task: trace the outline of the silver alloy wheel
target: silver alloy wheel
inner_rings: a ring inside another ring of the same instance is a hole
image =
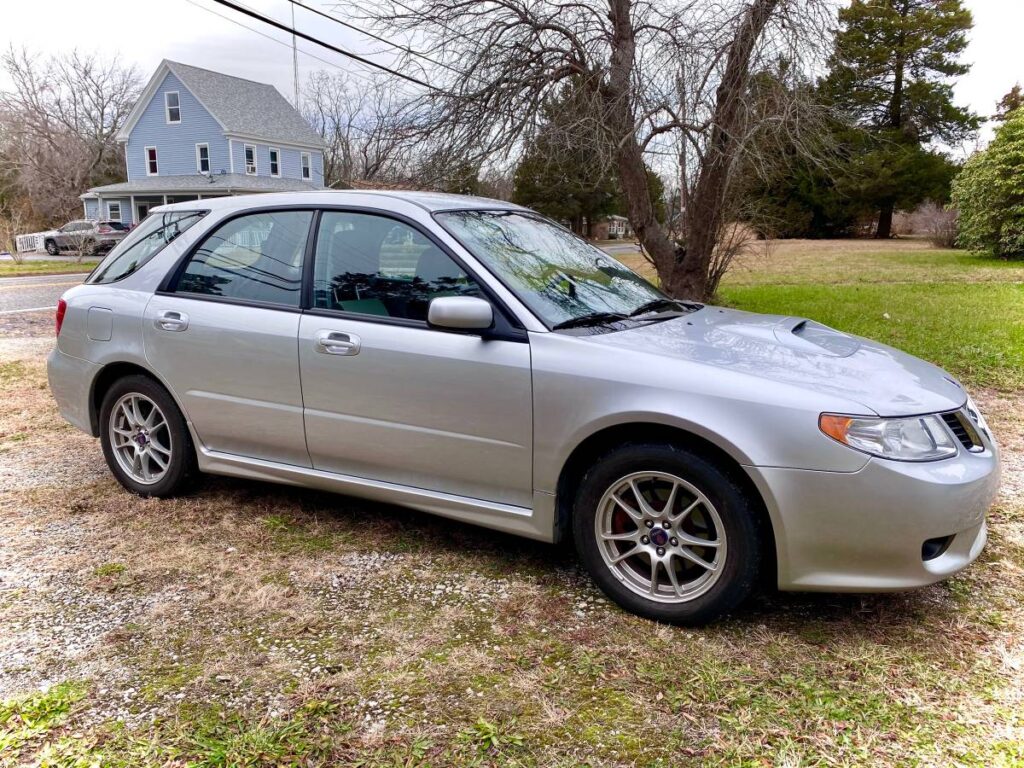
[[[720,578],[727,555],[727,542],[723,524],[717,510],[707,497],[686,480],[666,472],[648,471],[630,474],[613,483],[601,498],[595,518],[595,532],[599,549],[605,564],[628,589],[647,599],[664,603],[680,603],[692,600],[707,592]]]
[[[109,420],[109,438],[114,455],[121,468],[137,483],[151,485],[160,481],[166,473],[170,464],[173,446],[166,417],[153,400],[139,393],[128,393],[120,398],[113,406]]]

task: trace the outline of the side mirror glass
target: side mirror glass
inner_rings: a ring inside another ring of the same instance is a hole
[[[489,302],[480,298],[464,296],[454,296],[450,297],[438,297],[431,300],[428,309],[428,324],[433,327],[457,330],[485,330],[491,328],[494,322],[493,309]]]

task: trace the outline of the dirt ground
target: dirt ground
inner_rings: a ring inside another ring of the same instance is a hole
[[[704,631],[654,625],[610,606],[579,571],[572,553],[382,505],[257,483],[208,478],[192,496],[169,501],[143,500],[123,492],[106,471],[98,442],[62,422],[46,387],[44,359],[52,344],[52,319],[45,313],[4,319],[0,341],[0,703],[0,765],[336,765],[361,760],[363,765],[737,765],[1021,765],[1024,750],[1024,396],[993,391],[976,393],[1006,452],[1004,490],[990,517],[992,539],[981,562],[944,584],[906,594],[870,596],[761,595],[734,617]],[[34,721],[24,714],[43,700],[53,717]]]

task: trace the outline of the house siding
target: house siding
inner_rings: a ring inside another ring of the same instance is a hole
[[[306,150],[275,144],[247,141],[242,139],[234,138],[232,142],[232,149],[234,157],[234,172],[238,174],[245,174],[244,147],[248,144],[255,144],[256,148],[257,168],[257,176],[271,176],[270,169],[270,147],[278,148],[280,155],[280,174],[281,178],[301,179],[301,165],[300,154]],[[323,172],[323,153],[315,150],[308,150],[311,156],[311,167],[312,173],[309,182],[318,187],[324,187]]]
[[[84,218],[91,220],[96,220],[99,218],[97,214],[98,206],[98,200],[94,198],[87,198],[84,202]]]
[[[228,143],[219,124],[173,73],[168,73],[132,130],[127,143],[127,169],[129,181],[147,177],[146,147],[155,146],[158,152],[158,176],[197,175],[196,143],[209,144],[211,173],[229,172]],[[169,91],[178,91],[182,122],[176,124],[166,124],[164,94]]]

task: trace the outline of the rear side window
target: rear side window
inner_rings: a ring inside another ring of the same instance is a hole
[[[150,216],[112,249],[110,253],[91,275],[87,282],[91,284],[100,284],[111,283],[126,277],[134,272],[150,260],[168,244],[199,221],[208,212],[204,211],[174,211],[159,214],[155,213]]]
[[[303,253],[313,213],[309,211],[278,211],[251,214],[232,219],[214,230],[192,255],[178,281],[176,292],[180,293],[277,304],[298,308],[301,293]]]

